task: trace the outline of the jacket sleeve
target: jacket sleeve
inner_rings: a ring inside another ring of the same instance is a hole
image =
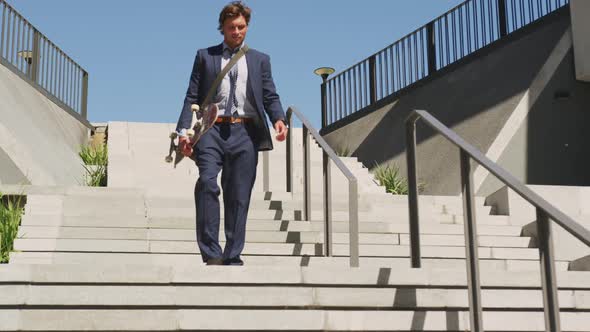
[[[261,66],[263,100],[264,108],[272,124],[279,120],[285,120],[285,114],[281,104],[279,95],[277,94],[275,85],[273,79],[271,70],[270,57],[264,54],[262,61]]]
[[[189,129],[192,119],[191,108],[191,104],[195,104],[199,99],[199,95],[200,72],[202,64],[202,61],[199,50],[196,55],[191,75],[189,84],[184,101],[180,116],[177,124],[176,131],[179,132],[183,129]]]

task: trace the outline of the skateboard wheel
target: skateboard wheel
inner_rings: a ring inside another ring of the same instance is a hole
[[[198,112],[200,109],[199,105],[197,104],[192,104],[191,106],[191,110],[194,112]]]
[[[172,132],[169,136],[170,139],[176,139],[178,135],[176,132]]]
[[[192,138],[193,136],[194,138],[195,132],[193,129],[188,129],[190,130],[187,130],[186,134],[187,136]]]
[[[173,160],[172,156],[167,156],[166,155],[165,160],[167,163],[171,163]]]

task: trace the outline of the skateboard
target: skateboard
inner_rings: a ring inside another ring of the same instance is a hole
[[[194,148],[197,143],[204,133],[211,128],[217,119],[218,108],[216,104],[211,104],[202,109],[196,104],[192,104],[191,107],[192,115],[191,128],[187,130],[187,135],[192,146]],[[177,132],[172,132],[169,137],[170,139],[169,153],[165,158],[166,163],[170,163],[174,162],[175,169],[177,165],[184,157],[179,148],[179,138]],[[171,157],[174,152],[175,156]],[[194,160],[193,156],[189,157]]]

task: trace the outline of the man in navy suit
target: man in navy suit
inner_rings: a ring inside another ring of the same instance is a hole
[[[194,150],[185,134],[191,123],[191,104],[201,104],[218,74],[236,52],[243,47],[251,14],[250,8],[240,1],[234,1],[224,7],[219,16],[219,30],[224,37],[223,43],[197,52],[184,104],[176,129],[180,136],[180,149],[185,156],[194,155],[200,172],[195,188],[196,222],[197,241],[203,261],[209,265],[243,265],[240,255],[244,247],[246,223],[252,188],[255,180],[258,151],[271,150],[273,146],[266,117],[272,122],[278,142],[284,140],[288,130],[284,121],[285,115],[273,81],[269,56],[251,48],[233,67],[223,79],[212,102],[218,105],[219,118],[215,125],[201,137]],[[226,245],[223,251],[218,241],[220,219],[219,190],[217,179],[220,170],[224,204]]]

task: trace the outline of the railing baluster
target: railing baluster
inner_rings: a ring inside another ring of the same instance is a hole
[[[40,60],[41,56],[40,55],[41,49],[40,45],[41,41],[39,32],[35,30],[33,30],[33,52],[32,75],[32,80],[37,83],[41,84],[41,80],[39,79],[40,69]]]
[[[435,38],[434,22],[432,22],[427,25],[426,35],[427,39],[426,41],[428,65],[428,75],[433,74],[436,70],[436,57]]]
[[[337,116],[335,116],[338,105],[336,99],[336,81],[331,81],[332,85],[332,109],[330,113],[330,123],[334,122],[334,118]]]
[[[57,51],[56,49],[52,47],[52,62],[51,60],[52,66],[52,72],[51,76],[52,80],[51,89],[51,93],[56,96],[57,96],[57,68],[58,60]]]
[[[15,50],[15,43],[16,39],[15,35],[16,31],[16,15],[15,13],[11,11],[12,17],[12,35],[11,44],[10,61],[14,66],[15,64],[15,63],[14,59],[16,51]]]
[[[0,6],[2,6],[2,24],[0,27],[0,57],[4,57],[4,47],[6,28],[6,22],[7,18],[6,14],[7,8],[3,1],[4,0],[0,1]]]
[[[371,104],[375,103],[377,99],[376,82],[376,60],[375,56],[371,56],[369,59],[369,86],[370,104]]]
[[[391,92],[389,86],[389,69],[388,71],[389,65],[389,61],[390,61],[387,55],[387,50],[383,52],[385,59],[384,65],[385,79],[385,89],[386,93],[385,94],[386,96],[390,94]]]
[[[499,22],[498,20],[500,38],[506,36],[507,32],[506,10],[507,9],[505,0],[498,0],[498,10],[499,16],[498,15]]]
[[[541,272],[543,296],[545,320],[545,327],[547,331],[557,332],[561,331],[560,324],[559,309],[555,268],[553,259],[554,257],[554,252],[551,225],[550,225],[548,216],[541,208],[536,208],[537,220],[537,225],[538,245],[540,254]]]
[[[450,58],[451,52],[450,52],[449,27],[449,22],[448,17],[449,13],[444,16],[444,24],[445,28],[444,31],[445,31],[443,35],[444,35],[445,44],[446,58],[445,65],[447,65],[451,62]]]
[[[358,96],[357,92],[358,88],[358,83],[357,76],[358,66],[355,66],[353,70],[353,75],[354,85],[353,83],[354,89],[354,107],[355,111],[359,110],[358,100]]]
[[[87,113],[88,93],[88,73],[84,71],[83,73],[82,84],[82,97],[81,112],[81,116],[85,119],[87,119]]]
[[[401,42],[401,50],[402,58],[401,56],[402,70],[403,85],[404,89],[408,84],[407,83],[407,70],[408,68],[406,60],[406,49],[405,40],[402,39]]]

